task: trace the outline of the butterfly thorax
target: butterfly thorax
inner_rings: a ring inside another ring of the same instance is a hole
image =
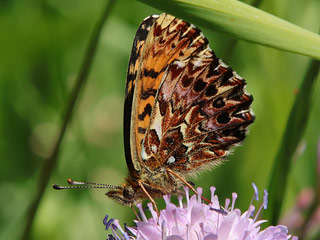
[[[161,197],[166,194],[177,194],[181,192],[181,186],[183,185],[181,181],[172,176],[167,172],[165,168],[159,168],[152,171],[144,172],[137,173],[133,175],[131,174],[127,178],[124,184],[118,189],[113,190],[109,191],[106,195],[122,205],[132,206],[144,199],[149,199],[145,192],[142,188],[139,182],[143,185],[144,188],[152,198],[157,198]]]

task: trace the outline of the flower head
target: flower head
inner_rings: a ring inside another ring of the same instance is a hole
[[[189,189],[185,187],[186,200],[186,204],[183,204],[182,197],[178,197],[179,202],[178,206],[170,202],[170,195],[163,196],[167,207],[160,211],[159,217],[154,210],[152,204],[147,204],[152,216],[148,220],[140,204],[137,205],[143,221],[136,221],[136,227],[128,227],[133,239],[146,240],[150,239],[155,240],[224,240],[286,240],[291,238],[286,227],[281,225],[268,227],[262,231],[259,226],[267,220],[256,221],[261,209],[266,206],[267,196],[266,191],[264,197],[264,204],[259,208],[258,212],[254,216],[255,208],[251,203],[247,212],[241,214],[241,210],[234,208],[237,197],[236,193],[232,193],[232,201],[226,199],[224,207],[221,207],[218,198],[215,194],[215,188],[211,186],[211,204],[202,203],[201,199],[202,189],[200,188],[197,189],[198,194],[189,198]],[[116,226],[121,229],[120,232],[124,232],[117,222]],[[255,199],[258,194],[255,186]],[[128,233],[125,237],[118,239],[127,239]],[[298,238],[295,237],[291,240]]]

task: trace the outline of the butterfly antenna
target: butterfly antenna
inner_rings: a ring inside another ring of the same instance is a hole
[[[52,187],[57,190],[68,189],[86,188],[95,188],[112,189],[121,189],[121,187],[119,186],[110,185],[106,184],[90,182],[82,182],[76,181],[69,179],[67,181],[71,186],[64,186],[53,184],[53,186]]]

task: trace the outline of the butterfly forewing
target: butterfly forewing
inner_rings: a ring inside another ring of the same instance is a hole
[[[129,126],[128,122],[126,127],[130,126],[130,137],[131,155],[134,165],[137,170],[141,168],[141,164],[146,164],[141,159],[148,155],[143,152],[149,149],[142,149],[141,145],[150,123],[150,117],[155,105],[155,99],[160,85],[167,68],[174,61],[184,59],[202,50],[207,43],[207,41],[198,29],[183,21],[167,14],[163,14],[158,17],[148,17],[141,25],[137,33],[147,34],[142,37],[137,36],[135,40],[129,65],[127,88],[127,97],[132,95],[132,105],[130,106],[134,111],[130,110],[131,114],[131,121]],[[126,141],[128,141],[128,136],[125,135]],[[125,120],[128,121],[128,115]],[[135,161],[142,161],[139,163]]]

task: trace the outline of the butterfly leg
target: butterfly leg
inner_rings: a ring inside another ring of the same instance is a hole
[[[167,172],[178,178],[180,180],[190,189],[197,195],[198,195],[197,191],[194,188],[190,183],[185,180],[180,176],[170,169],[167,169]],[[201,195],[201,199],[202,199],[207,202],[210,203],[211,203],[211,201],[202,196]]]
[[[138,183],[141,188],[143,191],[147,196],[150,200],[153,205],[154,206],[157,213],[158,217],[160,216],[159,211],[156,204],[154,200],[147,191],[140,180],[138,180]]]
[[[131,205],[131,209],[132,209],[134,213],[137,218],[138,221],[141,221],[141,217],[140,219],[139,215],[135,209],[133,205]]]

